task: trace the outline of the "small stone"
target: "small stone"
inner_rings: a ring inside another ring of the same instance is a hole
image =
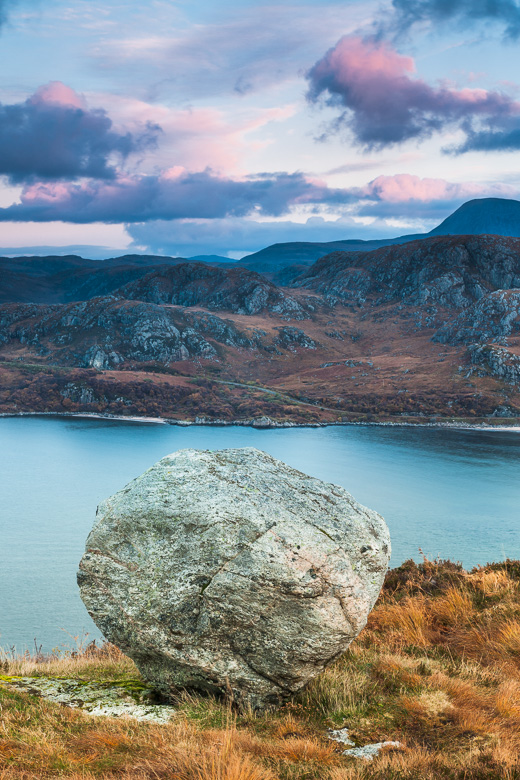
[[[368,761],[372,761],[379,753],[383,749],[389,747],[393,747],[397,748],[401,747],[401,743],[397,741],[388,741],[368,744],[364,746],[356,747],[354,742],[350,739],[349,732],[347,728],[336,730],[329,730],[328,735],[330,739],[339,743],[349,746],[347,750],[344,750],[342,754],[356,758],[362,758]]]

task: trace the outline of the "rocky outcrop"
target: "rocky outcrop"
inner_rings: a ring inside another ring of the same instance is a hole
[[[468,351],[472,366],[477,366],[482,372],[516,387],[520,387],[520,355],[503,348],[487,344],[482,345],[474,344],[469,346]]]
[[[102,369],[117,367],[126,361],[167,363],[197,357],[216,359],[217,353],[214,346],[172,310],[150,304],[125,301],[111,297],[105,297],[68,305],[41,306],[22,304],[10,304],[0,307],[0,342],[6,344],[16,342],[31,347],[33,351],[43,356],[50,355],[60,363]]]
[[[299,347],[306,349],[316,349],[317,345],[315,341],[301,330],[301,329],[290,326],[286,326],[278,329],[278,336],[275,340],[275,343],[292,351]]]
[[[438,330],[432,339],[437,342],[451,344],[470,344],[476,342],[491,342],[500,343],[509,337],[520,335],[520,290],[499,290],[488,294],[462,312],[453,320]]]
[[[265,332],[254,329],[240,330],[230,321],[206,312],[192,311],[188,310],[183,312],[183,316],[198,332],[208,336],[227,346],[238,348],[253,349],[262,345],[262,336],[265,336]]]
[[[230,694],[236,701],[258,707],[275,704],[302,688],[344,650],[365,624],[383,581],[390,554],[388,531],[382,517],[358,504],[344,489],[304,475],[263,452],[250,448],[215,452],[183,450],[166,457],[98,507],[96,522],[87,542],[78,577],[83,602],[105,636],[133,658],[146,680],[168,698],[183,688]]]
[[[309,316],[303,306],[294,298],[287,295],[268,280],[256,273],[243,268],[221,269],[197,263],[186,263],[150,272],[140,279],[121,288],[118,293],[125,298],[145,301],[160,304],[171,304],[189,307],[198,306],[212,310],[227,310],[238,314],[253,315],[264,313],[272,314],[289,319],[304,319]]]
[[[370,252],[336,252],[323,257],[294,282],[294,286],[310,288],[325,295],[331,305],[339,302],[363,305],[368,301],[376,305],[401,301],[413,306],[463,309],[493,290],[520,287],[520,239],[481,235],[475,236],[448,236],[429,238],[399,246],[389,246]]]

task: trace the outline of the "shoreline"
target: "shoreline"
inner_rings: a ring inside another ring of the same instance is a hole
[[[263,416],[259,418],[242,420],[209,420],[197,417],[194,421],[162,417],[130,416],[90,412],[0,412],[0,418],[27,417],[51,417],[110,420],[143,424],[168,425],[183,427],[249,427],[260,430],[268,430],[298,428],[316,428],[350,426],[406,427],[441,428],[483,431],[487,432],[494,431],[520,433],[520,425],[492,425],[484,423],[468,423],[445,420],[437,422],[355,421],[340,421],[299,423],[293,422],[279,422]]]

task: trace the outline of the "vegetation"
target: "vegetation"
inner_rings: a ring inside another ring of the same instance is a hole
[[[186,694],[178,701],[175,719],[168,725],[142,723],[129,719],[97,718],[0,685],[0,780],[34,780],[42,778],[156,780],[382,780],[520,778],[520,561],[508,561],[465,572],[460,565],[445,561],[425,562],[418,565],[410,561],[388,573],[384,589],[364,631],[347,652],[304,692],[274,713],[235,712],[228,702]],[[49,675],[94,680],[139,680],[136,668],[115,648],[108,645],[100,649],[93,646],[80,653],[49,657],[3,657],[3,675]],[[402,748],[381,753],[372,763],[341,755],[342,747],[328,738],[327,729],[345,727],[357,745],[386,740],[401,741]]]

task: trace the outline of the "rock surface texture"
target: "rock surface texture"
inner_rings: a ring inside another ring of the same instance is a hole
[[[82,599],[104,636],[133,658],[145,678],[168,698],[181,688],[231,694],[238,703],[260,707],[275,704],[302,688],[347,647],[362,629],[380,590],[390,555],[389,531],[380,515],[359,505],[343,488],[314,479],[253,448],[216,451],[181,450],[160,460],[142,475],[99,506],[96,522],[87,542],[78,577]]]

